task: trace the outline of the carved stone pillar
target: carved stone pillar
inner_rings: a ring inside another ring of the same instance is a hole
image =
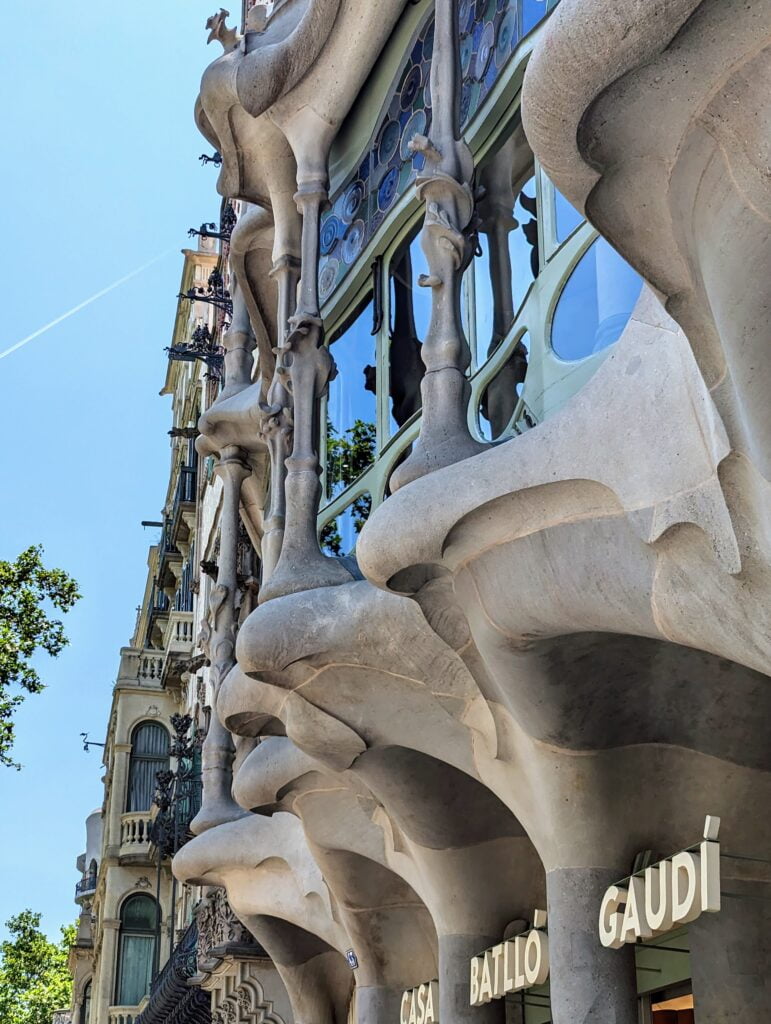
[[[326,182],[313,181],[302,185],[295,198],[303,217],[302,238],[302,264],[297,313],[288,320],[291,330],[282,339],[277,358],[277,372],[285,381],[286,389],[291,393],[293,410],[293,439],[291,455],[285,460],[285,524],[280,556],[272,574],[261,589],[260,602],[299,591],[342,584],[351,580],[352,576],[339,560],[322,555],[316,531],[316,517],[321,492],[320,481],[319,440],[320,436],[319,403],[336,371],[334,360],[323,343],[324,334],[318,306],[319,212],[327,197]],[[278,529],[280,511],[277,507],[276,513]],[[273,483],[280,487],[280,477]]]
[[[470,1006],[470,960],[482,951],[501,941],[501,935],[439,935],[439,1021],[450,1021],[454,1024],[505,1024],[506,1010],[504,1000],[496,1000],[481,1006]]]
[[[638,1018],[634,948],[630,946],[618,950],[603,948],[598,937],[598,918],[602,897],[607,887],[618,879],[619,873],[603,868],[560,868],[547,873],[551,1010],[553,1024],[637,1024]]]
[[[204,630],[203,645],[211,665],[212,697],[212,718],[202,749],[203,800],[201,809],[191,823],[191,831],[198,834],[218,824],[243,816],[244,812],[232,799],[232,764],[235,751],[232,736],[221,723],[216,712],[217,699],[222,681],[235,663],[238,528],[241,485],[250,472],[241,448],[229,446],[222,450],[216,472],[223,481],[223,500],[220,523],[220,550],[216,583],[212,591]]]
[[[467,145],[459,139],[459,95],[461,75],[458,42],[457,6],[454,0],[436,0],[435,37],[430,83],[433,104],[431,139],[416,134],[409,147],[425,155],[425,169],[417,178],[417,191],[427,205],[421,241],[430,272],[419,279],[419,285],[432,289],[432,313],[429,329],[420,352],[427,371],[421,385],[423,411],[419,439],[407,460],[395,471],[391,479],[392,491],[429,472],[476,454],[484,448],[469,433],[467,418],[469,387],[466,376],[471,357],[461,322],[460,299],[461,278],[473,256],[474,199],[471,187],[473,160]]]
[[[771,1019],[771,892],[766,865],[748,861],[749,870],[744,878],[727,877],[723,873],[721,908],[718,914],[705,914],[689,925],[689,935],[695,1008],[698,1024],[733,1024],[738,1021],[762,1021]]]

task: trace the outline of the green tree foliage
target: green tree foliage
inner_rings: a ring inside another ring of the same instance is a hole
[[[81,596],[75,581],[60,569],[46,569],[42,561],[42,546],[30,546],[12,562],[0,560],[0,765],[21,768],[10,756],[14,740],[13,712],[24,699],[24,691],[37,694],[45,687],[31,662],[33,656],[39,648],[52,656],[57,656],[68,642],[62,622],[46,615],[46,603],[63,612],[68,611]]]
[[[376,439],[376,429],[373,423],[356,419],[352,427],[348,428],[340,435],[330,422],[327,426],[327,485],[329,494],[333,495],[353,482],[373,462]],[[342,553],[342,538],[335,520],[323,526],[320,539],[322,547],[327,553],[337,555]],[[353,523],[356,534],[360,532],[370,512],[371,500],[370,495],[361,495],[352,504]]]
[[[0,944],[0,1024],[50,1024],[53,1011],[70,1006],[72,984],[67,964],[69,948],[75,941],[76,929],[74,925],[61,928],[61,940],[57,944],[50,941],[40,929],[41,915],[27,909],[5,922],[11,937]]]

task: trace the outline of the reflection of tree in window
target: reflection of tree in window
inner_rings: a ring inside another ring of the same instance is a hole
[[[529,289],[539,272],[538,226],[535,178],[532,172],[532,156],[518,125],[511,137],[479,170],[479,180],[484,193],[479,203],[479,247],[475,267],[477,345],[482,350],[486,337],[488,359],[508,334]],[[480,411],[491,424],[493,438],[499,436],[512,416],[527,372],[529,352],[521,340],[485,392]]]
[[[368,297],[343,327],[331,337],[330,350],[337,366],[337,376],[329,385],[326,432],[327,462],[327,494],[331,498],[340,493],[373,461],[375,449],[376,399],[367,381],[368,370],[375,369],[367,364],[369,359],[374,360],[376,343],[372,335],[372,298]]]
[[[375,443],[375,424],[357,420],[343,435],[339,434],[328,420],[327,427],[327,486],[330,494],[340,493],[363,473],[374,459]],[[345,539],[342,535],[338,521],[334,520],[323,527],[320,538],[322,546],[327,553],[336,555],[348,553],[343,548]],[[352,526],[355,536],[359,533],[370,512],[372,502],[368,494],[357,498],[345,511],[352,516]]]
[[[358,497],[337,517],[322,528],[320,539],[322,548],[327,554],[336,555],[342,555],[350,553],[355,545],[355,541],[359,534],[370,513],[372,501],[370,494],[363,494]]]

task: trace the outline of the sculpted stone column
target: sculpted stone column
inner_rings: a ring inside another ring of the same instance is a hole
[[[291,454],[285,459],[286,475],[284,479],[285,521],[281,552],[274,570],[262,587],[260,601],[303,590],[349,582],[352,576],[339,560],[322,555],[316,531],[316,517],[321,493],[319,452],[320,424],[319,403],[336,371],[333,358],[323,343],[324,335],[318,304],[319,217],[322,204],[327,200],[326,178],[320,178],[300,183],[295,199],[303,218],[302,237],[302,260],[298,309],[289,320],[291,330],[286,335],[279,324],[282,339],[277,356],[277,392],[269,409],[277,409],[279,396],[284,385],[291,395],[293,412],[293,438]],[[271,517],[275,517],[274,529],[278,529],[282,510],[277,496],[277,507],[271,502]],[[274,492],[281,484],[280,474],[273,481]],[[288,302],[289,290],[285,285],[283,292],[284,302]]]
[[[607,887],[618,880],[620,874],[604,868],[559,868],[547,873],[551,1011],[553,1024],[638,1024],[634,947],[630,946],[617,950],[603,948],[598,937],[598,916],[602,898]]]
[[[459,100],[460,78],[457,13],[455,0],[436,0],[435,39],[430,82],[433,103],[431,139],[416,134],[409,147],[425,156],[425,166],[417,181],[417,191],[427,206],[420,244],[425,252],[430,273],[419,278],[419,285],[432,288],[432,312],[430,326],[421,351],[426,370],[421,386],[423,411],[420,435],[413,452],[391,477],[392,491],[434,470],[477,454],[483,447],[470,436],[466,417],[469,389],[465,374],[470,362],[469,348],[463,331],[460,312],[460,289],[462,276],[471,259],[473,249],[474,201],[471,185],[473,162],[468,146],[459,139]]]
[[[201,809],[191,823],[191,829],[196,835],[214,826],[241,816],[243,812],[231,797],[232,767],[235,751],[231,734],[222,724],[215,710],[221,683],[235,663],[238,524],[241,485],[250,472],[242,451],[236,445],[223,448],[215,473],[223,480],[223,500],[220,523],[220,550],[216,583],[211,594],[203,644],[210,662],[213,692],[211,721],[202,749],[203,800]]]
[[[769,866],[760,861],[743,863],[749,869],[740,877],[726,877],[725,865],[731,861],[723,860],[721,911],[716,914],[705,914],[689,925],[689,936],[695,1009],[698,1024],[733,1024],[737,1021],[766,1021],[771,1015],[771,887],[768,874]]]
[[[286,518],[286,459],[292,447],[293,427],[293,400],[288,385],[285,345],[289,322],[299,281],[300,261],[290,255],[283,255],[274,264],[270,275],[277,283],[278,301],[277,330],[279,334],[274,373],[266,397],[266,402],[261,405],[263,416],[261,431],[270,452],[270,503],[264,522],[262,553],[263,584],[269,580],[278,562],[282,548]]]

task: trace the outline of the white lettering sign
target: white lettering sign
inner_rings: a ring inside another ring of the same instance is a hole
[[[439,1005],[438,982],[433,981],[403,992],[400,1013],[400,1024],[439,1024]]]
[[[720,846],[717,840],[721,819],[708,815],[705,821],[704,838],[698,853],[682,852],[645,870],[643,874],[631,877],[625,887],[613,885],[606,892],[600,909],[599,932],[603,946],[616,949],[626,944],[653,938],[671,931],[676,927],[693,921],[705,912],[714,913],[721,910],[720,881]]]
[[[495,999],[502,998],[507,994],[542,984],[547,980],[549,972],[548,937],[542,929],[546,923],[546,913],[536,910],[534,918],[535,928],[524,934],[495,946],[470,960],[470,1006],[480,1006]]]

